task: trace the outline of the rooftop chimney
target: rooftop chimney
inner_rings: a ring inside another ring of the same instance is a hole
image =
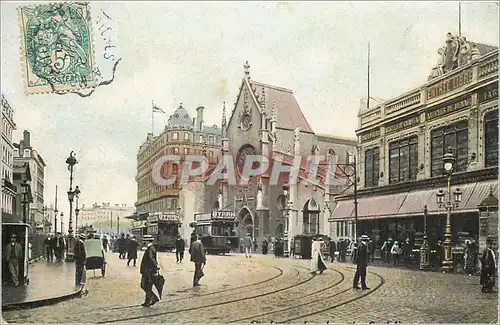
[[[200,106],[196,109],[197,113],[196,121],[198,124],[198,130],[199,132],[203,132],[203,122],[204,124],[203,117],[204,106]]]
[[[25,148],[29,148],[31,147],[30,142],[30,132],[26,130],[24,130],[23,133],[23,143]]]

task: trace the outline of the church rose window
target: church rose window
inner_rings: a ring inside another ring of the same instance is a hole
[[[459,172],[466,171],[468,162],[468,121],[463,121],[451,125],[440,128],[431,132],[431,176],[434,177],[444,175],[443,157],[449,145],[452,148],[455,156],[454,172]]]
[[[418,169],[418,136],[413,137],[391,142],[389,145],[389,183],[395,183],[404,182],[412,180],[416,180]]]
[[[499,160],[498,151],[498,140],[499,136],[498,131],[498,109],[493,111],[489,112],[485,115],[484,123],[485,155],[485,166],[488,167],[494,166],[498,166],[498,158]]]
[[[378,186],[379,172],[379,148],[374,148],[365,151],[365,187],[369,187]]]

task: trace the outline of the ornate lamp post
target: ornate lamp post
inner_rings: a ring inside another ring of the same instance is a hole
[[[76,186],[74,193],[76,198],[75,219],[75,229],[76,233],[79,233],[78,228],[78,218],[80,210],[79,207],[78,203],[79,199],[79,196],[81,192],[79,189],[79,186]]]
[[[354,204],[354,237],[357,242],[358,238],[358,209],[357,186],[358,179],[357,170],[357,166],[356,155],[353,155],[353,163],[343,164],[336,164],[344,175],[348,179],[350,184],[353,186]]]
[[[289,199],[290,199],[290,195],[289,190],[290,188],[288,184],[284,184],[282,188],[284,193],[278,197],[278,208],[282,211],[284,220],[283,246],[283,252],[286,257],[289,253],[289,249],[288,236],[289,227],[290,207],[291,203]]]
[[[428,205],[424,206],[424,235],[422,244],[420,248],[420,269],[423,270],[428,270],[430,267],[430,248],[428,243],[427,230],[427,221],[428,211],[427,206]]]
[[[74,167],[77,163],[73,150],[72,152],[71,150],[70,155],[66,160],[67,165],[68,163],[68,169],[70,172],[70,184],[69,189],[67,193],[69,202],[69,218],[68,231],[67,252],[66,259],[72,262],[74,253],[73,251],[74,247],[74,240],[72,220],[73,211],[73,202],[77,189],[78,191],[78,185],[74,191],[72,187],[73,179],[73,175]]]
[[[444,240],[443,244],[444,254],[442,265],[443,272],[452,272],[453,268],[452,249],[452,238],[451,217],[451,213],[454,207],[458,207],[462,197],[462,192],[457,188],[452,194],[451,189],[451,176],[453,172],[454,164],[455,160],[452,148],[448,147],[443,159],[444,169],[447,176],[447,193],[440,189],[436,194],[437,203],[440,208],[446,208],[446,222]],[[447,198],[445,203],[445,194]]]
[[[60,229],[61,235],[64,235],[63,222],[63,212],[61,212],[60,215]]]

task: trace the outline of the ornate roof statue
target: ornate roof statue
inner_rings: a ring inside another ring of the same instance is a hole
[[[437,64],[433,67],[428,79],[431,80],[449,72],[457,68],[468,64],[472,61],[489,52],[493,51],[497,47],[467,41],[466,37],[460,36],[454,36],[450,33],[447,33],[446,45],[438,49],[439,58]]]

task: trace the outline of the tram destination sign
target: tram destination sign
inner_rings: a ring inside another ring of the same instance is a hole
[[[164,215],[160,216],[160,220],[172,221],[176,221],[179,220],[179,215],[176,213],[172,213],[168,214],[162,214]]]
[[[195,214],[195,221],[202,221],[211,220],[211,216],[212,217],[210,213],[206,213],[202,214]]]
[[[231,211],[213,211],[212,214],[212,219],[235,219],[235,213]]]

